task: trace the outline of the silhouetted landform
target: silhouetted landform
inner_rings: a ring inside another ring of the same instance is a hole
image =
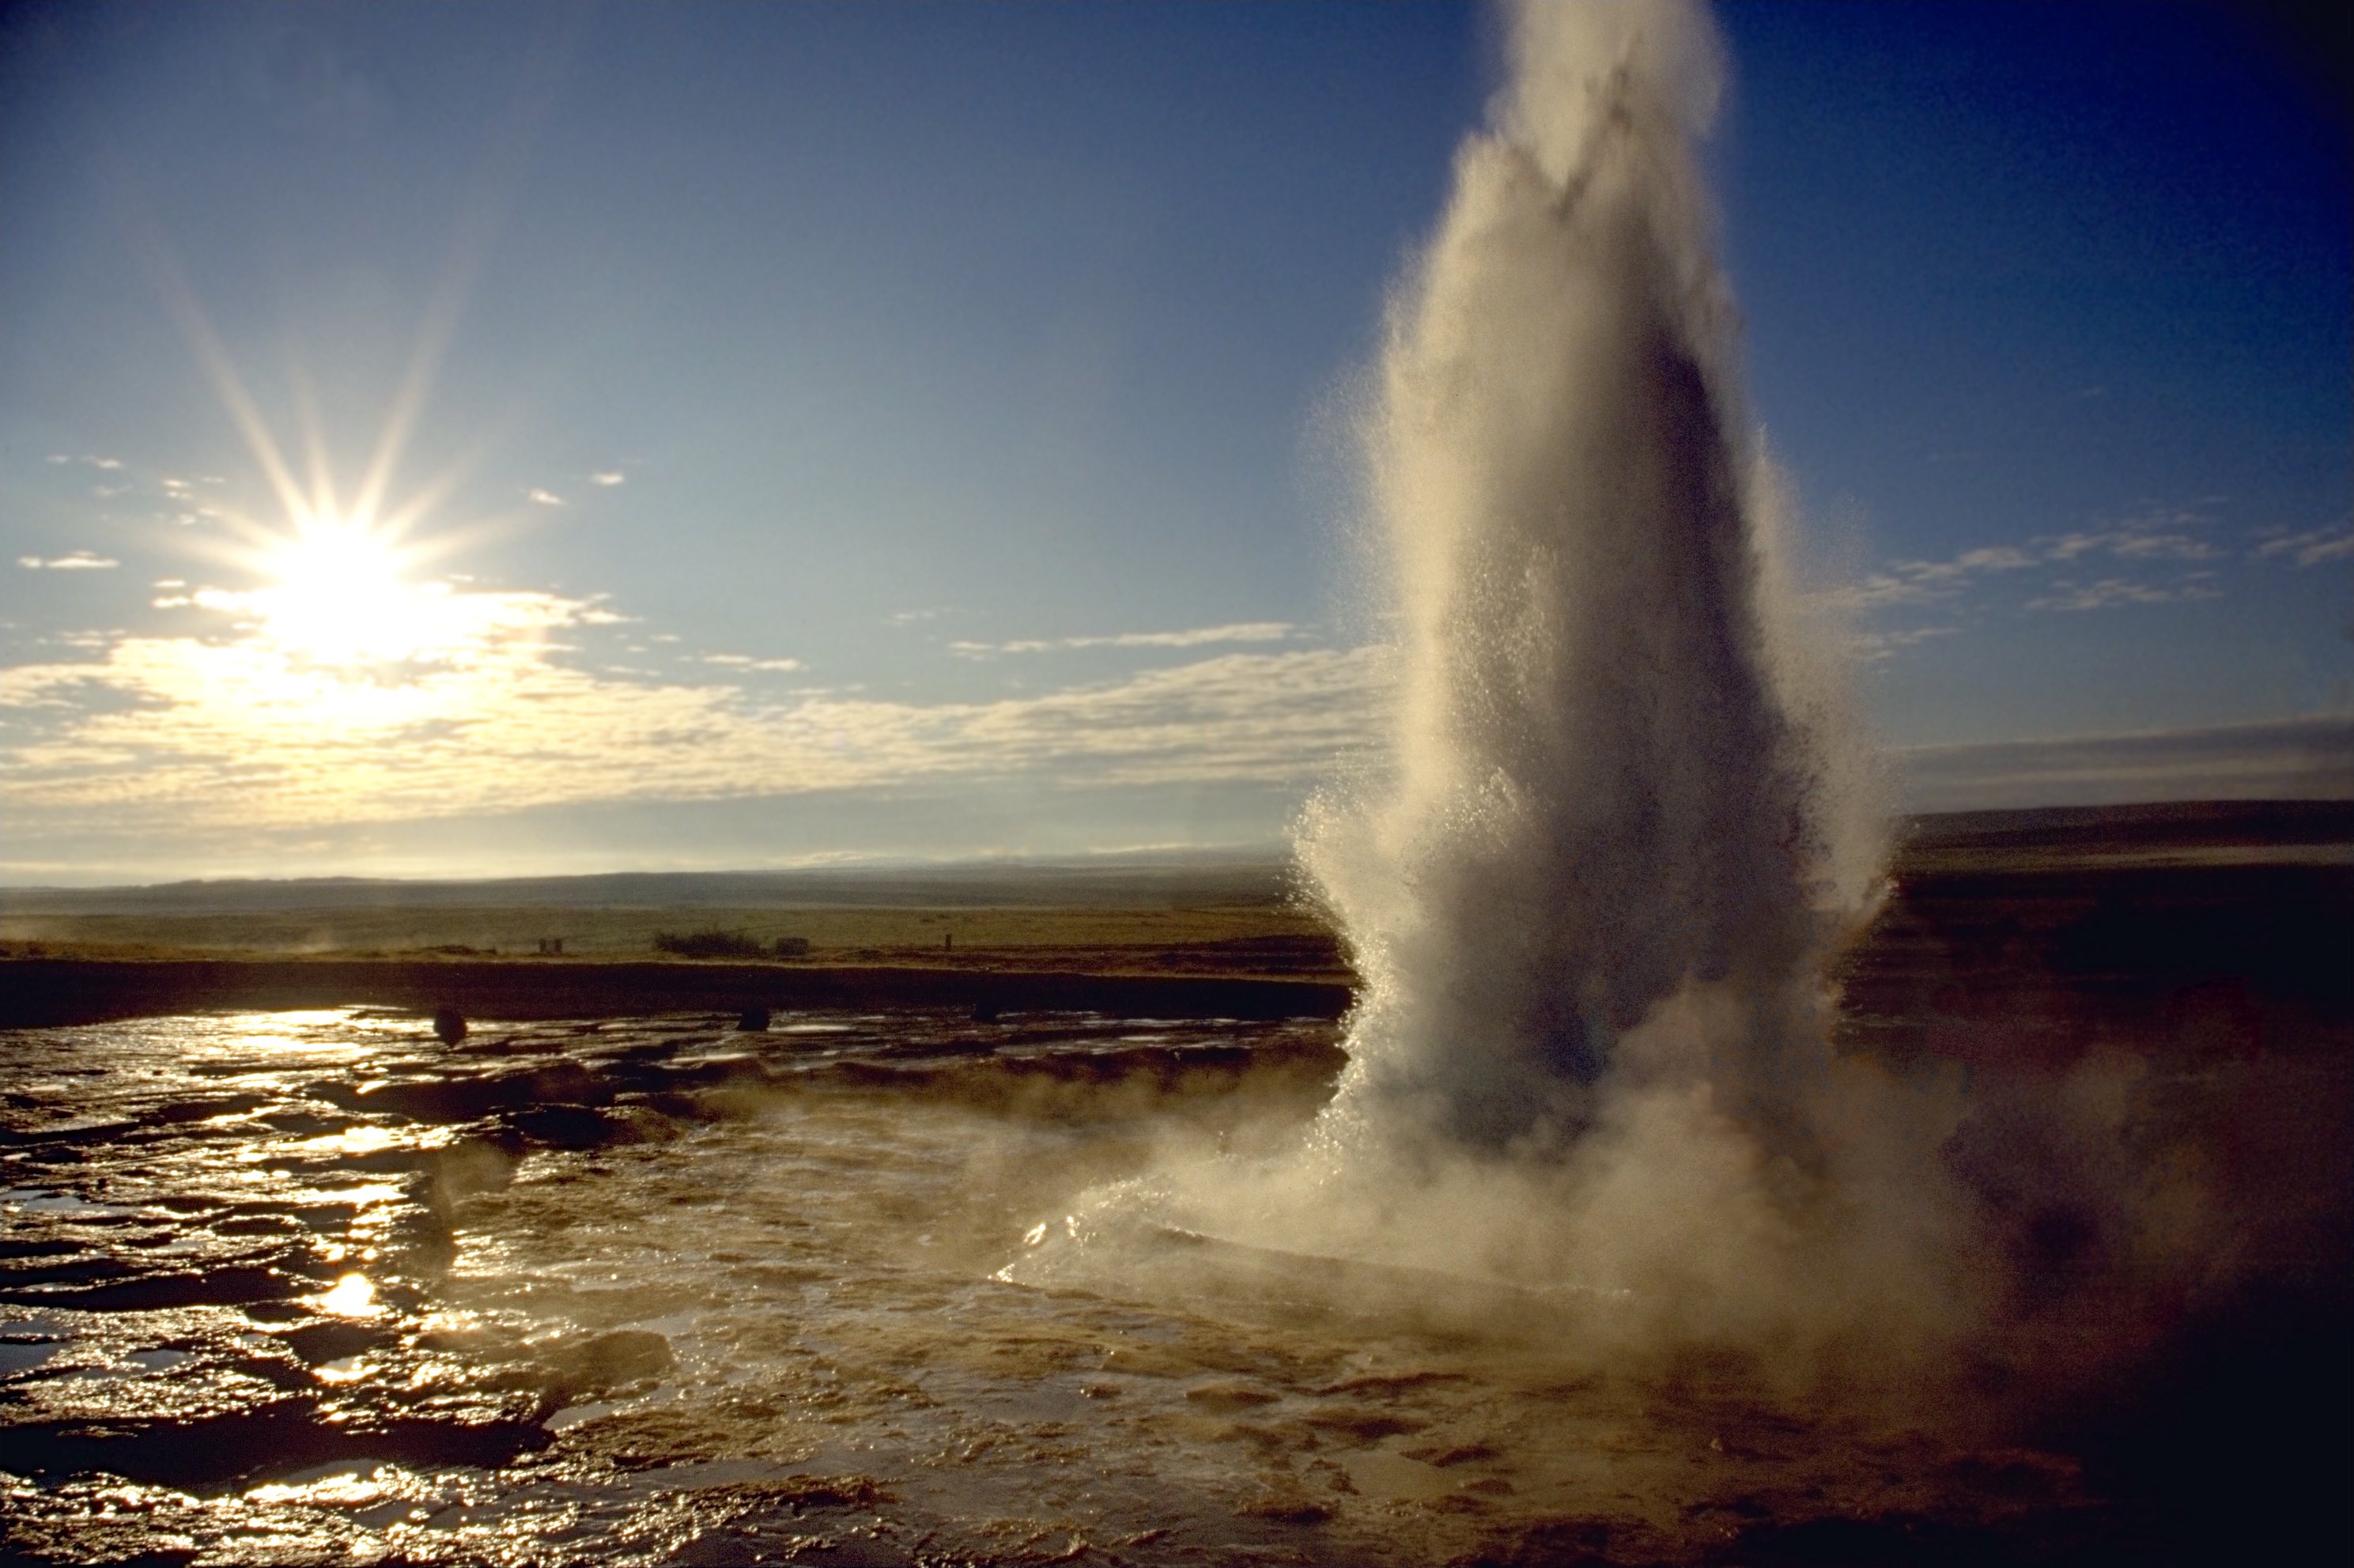
[[[1115,856],[1074,863],[987,861],[918,866],[846,865],[779,872],[627,873],[556,877],[426,880],[356,878],[225,879],[106,887],[0,886],[0,915],[232,913],[349,909],[529,907],[723,910],[795,906],[849,908],[1189,908],[1290,905],[1300,893],[1288,858],[1273,850],[1260,855]],[[1909,860],[1966,851],[2139,853],[2192,849],[2354,845],[2354,800],[2188,802],[1929,814],[1907,819],[1900,834],[1898,873]]]
[[[285,1011],[366,1006],[502,1020],[639,1016],[695,1011],[747,1015],[758,1010],[950,1008],[987,1016],[1053,1012],[1160,1019],[1336,1019],[1347,1012],[1353,991],[1342,983],[1269,978],[1003,971],[947,968],[477,959],[117,959],[39,957],[10,959],[1,970],[0,1027],[48,1026],[206,1011]]]
[[[1898,1057],[2030,1052],[2066,1060],[2098,1042],[2094,1034],[2163,1026],[2171,1033],[2196,1014],[2234,1050],[2347,1030],[2354,1013],[2354,866],[2303,864],[2221,864],[1935,874],[1902,878],[1888,906],[1841,965],[1843,1038]],[[1999,1014],[2013,1025],[1997,1035],[1961,1026]],[[2040,1013],[2041,1028],[2017,1027]]]
[[[1190,906],[1285,903],[1296,894],[1289,863],[1272,851],[1259,856],[1113,856],[1076,863],[990,861],[921,866],[854,865],[780,872],[630,873],[574,876],[436,881],[355,878],[203,880],[139,886],[90,888],[0,887],[0,913],[186,913],[432,906],[635,907],[714,909],[801,906],[869,907],[1054,906],[1058,907]]]
[[[1905,860],[1967,851],[2144,853],[2200,849],[2354,846],[2354,800],[2161,802],[2139,805],[1970,811],[1920,816],[1908,820],[1899,856],[1900,873]]]
[[[799,960],[673,962],[610,958],[497,957],[459,942],[377,956],[79,956],[28,942],[0,966],[0,1026],[34,1026],[204,1010],[375,1006],[454,1011],[476,1020],[817,1007],[947,1007],[991,1012],[1093,1011],[1112,1016],[1339,1018],[1354,988],[1337,938],[1295,902],[1279,864],[1123,863],[1116,868],[995,865],[929,870],[568,878],[503,883],[234,883],[7,895],[11,916],[53,900],[81,905],[84,918],[147,908],[167,933],[206,929],[200,897],[248,914],[315,898],[398,897],[413,909],[509,907],[533,893],[593,908],[622,884],[648,897],[798,891],[887,912],[896,897],[975,910],[990,896],[1061,921],[1035,945],[993,946],[968,932],[944,952],[927,913],[906,916],[906,943],[846,951],[823,946]],[[2344,1029],[2353,1013],[2354,941],[2354,802],[2214,803],[1957,814],[1914,821],[1899,853],[1891,903],[1841,967],[1847,1042],[1910,1055],[1991,1006],[2017,1012],[2020,975],[2048,994],[2052,1027],[2020,1048],[2066,1053],[2083,1047],[2084,1018],[2164,1022],[2194,1013],[2235,1034]],[[1089,940],[1114,928],[1120,912],[1217,895],[1161,939]],[[1219,936],[1252,909],[1278,928]],[[1075,909],[1050,901],[1076,891],[1095,901]]]
[[[2093,1031],[2201,1031],[2235,1049],[2343,1036],[2354,1015],[2354,801],[2194,803],[1956,814],[1918,821],[1899,853],[1891,901],[1841,966],[1844,1037],[1896,1056],[2028,1051],[2066,1060],[2095,1043]],[[1967,1025],[1999,1013],[2011,1026],[1995,1034]],[[2040,1013],[2041,1028],[2017,1027]]]

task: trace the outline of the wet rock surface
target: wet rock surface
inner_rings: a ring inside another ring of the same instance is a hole
[[[2237,1454],[2230,1485],[2270,1510],[2326,1489],[2328,1443],[2298,1439],[2273,1405],[2341,1373],[2307,1354],[2331,1337],[2337,1202],[2317,1184],[2320,1230],[2238,1226],[2234,1257],[2299,1287],[2261,1322],[2227,1293],[2207,1320],[2006,1430],[1792,1407],[1733,1364],[1573,1367],[1487,1318],[1609,1309],[1601,1298],[1450,1289],[1438,1315],[1384,1308],[1418,1287],[1403,1270],[1289,1259],[1181,1236],[1141,1237],[1139,1264],[1174,1283],[1095,1291],[1019,1287],[993,1277],[1076,1192],[1133,1174],[1168,1150],[1237,1150],[1298,1130],[1341,1066],[1332,1025],[1007,1014],[989,1022],[950,1010],[777,1013],[756,1033],[733,1012],[609,1022],[483,1022],[448,1046],[424,1012],[218,1013],[0,1035],[0,1559],[62,1563],[1173,1563],[2160,1561],[2218,1549],[2197,1476]],[[2303,1115],[2327,1125],[2305,1148],[2338,1152],[2347,1075],[2315,1045],[2270,1065],[2197,1052],[2147,1076],[2164,1120],[2285,1214],[2276,1151]],[[2053,1254],[2019,1332],[2115,1336],[2113,1298],[2067,1294],[2108,1245],[2097,1213],[2024,1227]],[[1985,1133],[1953,1154],[2013,1174],[2032,1162]],[[1992,1354],[1968,1395],[1993,1409],[2020,1379]]]
[[[814,1515],[871,1510],[891,1494],[855,1471],[813,1477],[769,1461],[704,1484],[599,1487],[597,1478],[673,1472],[578,1435],[610,1407],[679,1389],[680,1359],[661,1330],[502,1302],[476,1308],[463,1260],[469,1226],[499,1226],[483,1206],[522,1180],[587,1201],[549,1228],[597,1227],[596,1158],[708,1139],[814,1098],[893,1088],[975,1115],[1012,1105],[1071,1114],[1109,1083],[1150,1099],[1231,1091],[1246,1075],[1299,1107],[1315,1103],[1340,1062],[1329,1025],[1232,1024],[1114,1034],[1097,1019],[1024,1019],[978,1027],[963,1016],[798,1017],[769,1035],[731,1016],[457,1029],[449,1019],[341,1009],[314,1014],[212,1014],[0,1036],[0,1470],[8,1474],[0,1551],[12,1560],[560,1560],[620,1552],[641,1533],[676,1545],[712,1526],[759,1516],[803,1551]],[[724,1443],[695,1442],[687,1467],[734,1464]]]

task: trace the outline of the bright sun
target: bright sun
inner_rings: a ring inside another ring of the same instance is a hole
[[[414,581],[414,575],[451,546],[451,538],[420,539],[415,531],[458,482],[454,468],[392,508],[383,505],[447,330],[429,327],[355,492],[341,497],[307,393],[296,387],[310,471],[304,485],[210,329],[190,303],[188,324],[221,396],[280,505],[281,521],[269,524],[235,512],[215,512],[235,536],[217,550],[227,561],[264,579],[250,589],[199,588],[187,601],[239,617],[238,627],[315,683],[323,678],[345,694],[412,687],[419,677],[472,666],[494,650],[550,623],[547,612],[529,596],[456,590],[449,581]]]
[[[312,515],[269,553],[266,565],[275,582],[248,597],[270,639],[289,652],[323,663],[342,666],[395,663],[431,655],[446,647],[448,630],[440,585],[415,586],[402,580],[400,553],[387,538],[363,524],[332,515]]]

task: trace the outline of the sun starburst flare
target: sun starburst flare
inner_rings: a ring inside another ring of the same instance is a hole
[[[289,652],[334,666],[406,662],[447,648],[447,585],[419,585],[404,580],[400,553],[390,541],[349,520],[327,516],[306,519],[292,536],[265,557],[275,582],[244,596],[267,638]]]

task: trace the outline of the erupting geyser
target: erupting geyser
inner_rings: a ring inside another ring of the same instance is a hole
[[[1706,15],[1691,4],[1584,3],[1513,10],[1511,77],[1487,130],[1462,147],[1448,211],[1399,289],[1361,433],[1400,642],[1388,767],[1314,803],[1298,835],[1304,865],[1344,929],[1363,982],[1342,1080],[1303,1146],[1270,1159],[1172,1160],[1159,1177],[1099,1193],[1060,1227],[1078,1246],[1025,1259],[1008,1278],[1137,1276],[1135,1227],[1375,1267],[1345,1288],[1352,1300],[1446,1297],[1469,1278],[1511,1287],[1471,1314],[1496,1324],[1530,1291],[1609,1292],[1607,1322],[1539,1309],[1535,1320],[1622,1347],[1707,1339],[1789,1349],[1850,1340],[1857,1316],[1912,1344],[1950,1305],[1951,1218],[1935,1154],[1952,1109],[1832,1053],[1827,963],[1878,899],[1886,844],[1872,760],[1844,723],[1833,641],[1806,618],[1778,552],[1779,491],[1738,395],[1734,313],[1709,246],[1710,213],[1692,151],[1720,93],[1720,46]]]
[[[1774,573],[1773,485],[1744,418],[1734,366],[1734,316],[1709,249],[1707,207],[1692,154],[1719,95],[1719,45],[1705,16],[1683,3],[1527,5],[1512,14],[1512,75],[1489,131],[1464,145],[1444,222],[1395,300],[1365,446],[1402,627],[1401,687],[1392,728],[1393,768],[1374,800],[1331,797],[1310,813],[1303,858],[1345,927],[1367,982],[1336,1118],[1372,1119],[1386,1139],[1419,1132],[1489,1149],[1580,1133],[1628,1034],[1681,995],[1706,1013],[1698,1058],[1725,1109],[1787,1121],[1822,1056],[1821,961],[1872,895],[1879,858],[1852,783],[1862,776],[1826,710]]]

